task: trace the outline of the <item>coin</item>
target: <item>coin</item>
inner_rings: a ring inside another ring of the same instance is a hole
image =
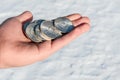
[[[40,20],[35,20],[34,23],[38,25],[39,23],[39,25],[44,21],[46,20],[42,19],[38,19]]]
[[[74,27],[72,23],[68,18],[64,17],[60,17],[58,18],[53,20],[54,24],[54,26],[60,30],[61,31],[63,32],[61,33],[67,33],[73,30]]]
[[[52,21],[43,21],[41,24],[41,28],[40,26],[41,31],[44,36],[48,36],[49,38],[54,39],[62,35],[60,30],[59,30],[55,27],[54,26]]]
[[[41,31],[40,33],[42,37],[46,40],[52,40],[52,38],[51,38],[46,35]]]
[[[35,36],[34,28],[34,24],[29,24],[26,28],[26,29],[25,33],[28,38],[34,42],[41,42],[43,40],[38,39],[36,35]]]
[[[41,35],[39,27],[41,26],[39,24],[35,26],[34,31],[35,34],[33,35],[37,35],[36,36],[39,40],[41,43],[44,39],[45,40]]]
[[[24,32],[27,37],[34,42],[42,42],[44,40],[41,36],[37,35],[39,34],[39,29],[38,29],[40,24],[41,24],[43,20],[36,20],[36,21],[29,23],[31,22],[26,22],[28,23],[24,24],[23,29]]]

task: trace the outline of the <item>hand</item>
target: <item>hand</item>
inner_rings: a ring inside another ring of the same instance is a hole
[[[42,43],[34,43],[30,40],[24,36],[24,34],[22,30],[22,24],[26,21],[32,19],[32,14],[29,12],[27,11],[17,16],[10,18],[3,22],[0,26],[0,68],[5,68],[14,67],[23,66],[34,63],[35,62],[43,60],[50,56],[50,55],[54,53],[64,46],[66,45],[79,36],[83,33],[89,30],[90,24],[89,26],[90,22],[89,18],[85,17],[83,17],[79,14],[73,14],[66,16],[66,17],[70,19],[75,27],[74,30],[60,38],[56,39],[52,41],[46,41]]]

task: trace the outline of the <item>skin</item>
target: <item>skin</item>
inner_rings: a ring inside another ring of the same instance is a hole
[[[28,65],[45,59],[47,58],[54,53],[72,41],[82,34],[88,31],[90,27],[90,21],[88,17],[84,17],[77,13],[66,16],[67,18],[71,20],[75,28],[69,33],[60,38],[50,41],[46,41],[42,43],[34,43],[25,36],[22,30],[22,24],[27,21],[32,19],[32,13],[28,11],[25,12],[17,16],[10,18],[3,22],[0,26],[0,68],[4,68],[17,67]]]

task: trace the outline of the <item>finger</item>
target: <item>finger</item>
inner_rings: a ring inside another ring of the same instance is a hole
[[[51,46],[53,50],[54,51],[55,51],[61,48],[66,45],[79,36],[83,33],[89,30],[90,25],[85,23],[86,24],[82,24],[75,28],[74,30],[60,38],[57,39],[52,42],[52,46]]]
[[[90,19],[87,17],[82,17],[78,19],[73,21],[72,22],[74,26],[77,26],[81,24],[86,23],[90,24]]]
[[[72,21],[80,18],[82,16],[80,14],[76,13],[74,14],[73,14],[66,16],[68,19]]]
[[[16,18],[21,22],[23,23],[24,22],[32,19],[32,17],[33,17],[31,12],[27,11],[26,11],[21,14],[15,17]]]

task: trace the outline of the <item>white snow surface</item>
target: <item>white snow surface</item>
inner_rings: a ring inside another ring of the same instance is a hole
[[[120,80],[120,8],[120,0],[0,0],[0,23],[6,19],[13,16],[17,15],[23,12],[24,11],[28,10],[32,12],[34,16],[34,20],[42,18],[43,19],[52,19],[60,16],[64,16],[73,13],[80,13],[81,15],[88,16],[91,20],[91,27],[90,31],[82,35],[60,50],[47,59],[43,61],[38,62],[34,64],[23,67],[6,69],[0,69],[0,80]]]

